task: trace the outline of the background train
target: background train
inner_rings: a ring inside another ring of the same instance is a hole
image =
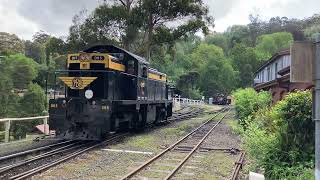
[[[172,115],[172,97],[171,90],[167,83],[167,75],[149,67],[149,63],[143,58],[118,47],[111,45],[94,46],[78,53],[68,55],[67,64],[67,71],[56,71],[56,87],[59,88],[61,84],[65,87],[65,97],[55,97],[49,101],[49,121],[50,129],[55,130],[58,137],[65,139],[75,139],[98,140],[104,137],[109,133],[124,129],[143,129],[147,124],[160,122],[165,120]]]
[[[223,105],[230,105],[232,100],[231,97],[220,93],[215,94],[212,98],[212,104]]]

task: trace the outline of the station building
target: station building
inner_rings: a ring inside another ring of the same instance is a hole
[[[293,92],[299,90],[304,90],[311,89],[314,85],[311,83],[299,83],[290,81],[290,75],[291,57],[289,49],[285,49],[280,51],[276,53],[264,64],[259,68],[255,74],[254,85],[254,89],[257,91],[262,91],[260,90],[269,91],[272,95],[272,99],[273,103],[283,99],[288,92]]]

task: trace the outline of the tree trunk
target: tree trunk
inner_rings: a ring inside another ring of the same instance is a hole
[[[154,25],[153,21],[153,17],[151,13],[149,16],[148,25],[148,33],[147,38],[146,53],[146,57],[149,62],[151,57],[151,52],[152,38]]]
[[[130,33],[130,26],[128,23],[126,29],[125,27],[125,32],[126,36],[123,39],[123,45],[124,49],[128,50],[129,52],[130,50],[130,44],[131,46],[130,38],[128,37]],[[120,0],[120,1],[126,10],[126,14],[127,12],[128,16],[131,16],[131,6],[133,1],[132,0],[128,0],[122,1]]]

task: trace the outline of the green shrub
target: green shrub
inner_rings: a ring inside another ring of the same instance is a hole
[[[15,117],[27,117],[38,116],[42,115],[45,110],[46,106],[46,99],[45,94],[43,90],[39,85],[35,84],[29,84],[28,89],[28,90],[24,95],[23,97],[19,98],[19,103],[14,106],[15,107],[20,110],[19,114],[15,113]],[[18,122],[12,122],[11,130],[15,139],[23,138],[27,135],[26,134],[31,132],[34,127],[39,124],[42,124],[42,120],[28,120],[30,121]],[[14,109],[13,112],[15,112]]]
[[[240,120],[240,123],[245,129],[252,118],[251,116],[260,109],[265,108],[270,106],[272,98],[271,97],[270,93],[262,91],[263,92],[257,92],[252,88],[247,88],[245,89],[240,89],[236,90],[233,94],[235,101],[235,106],[237,113],[237,115]]]
[[[302,92],[290,93],[285,99],[277,103],[276,105],[269,109],[263,108],[249,115],[245,120],[247,123],[247,130],[243,132],[244,147],[250,156],[255,159],[259,167],[263,168],[268,179],[309,179],[314,177],[310,172],[314,167],[314,123],[312,120],[312,102],[311,93],[308,91]]]

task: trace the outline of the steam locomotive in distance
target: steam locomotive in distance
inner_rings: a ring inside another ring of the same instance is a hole
[[[63,139],[97,140],[101,139],[111,132],[115,132],[119,130],[142,129],[148,124],[166,121],[168,117],[172,116],[172,101],[171,90],[167,83],[167,75],[149,67],[149,63],[143,58],[118,47],[111,45],[97,45],[78,53],[68,55],[67,64],[67,70],[56,72],[56,86],[61,83],[65,88],[65,97],[55,97],[49,101],[49,121],[50,129],[55,130],[57,136]]]

